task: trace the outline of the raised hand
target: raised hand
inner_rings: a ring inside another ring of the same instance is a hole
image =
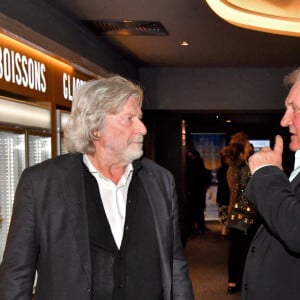
[[[282,160],[283,144],[283,140],[281,136],[280,135],[276,135],[275,140],[275,144],[273,150],[269,147],[262,147],[260,151],[253,154],[249,159],[249,166],[251,174],[252,174],[259,168],[268,165],[272,165],[277,167],[281,169],[282,171]]]

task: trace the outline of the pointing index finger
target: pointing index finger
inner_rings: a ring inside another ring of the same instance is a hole
[[[281,136],[280,135],[276,135],[275,140],[275,144],[273,150],[275,152],[276,152],[281,155],[283,151],[283,140]]]

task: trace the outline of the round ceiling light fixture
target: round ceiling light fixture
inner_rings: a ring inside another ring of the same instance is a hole
[[[276,34],[300,37],[300,1],[296,0],[292,0],[286,1],[287,0],[268,1],[254,0],[250,1],[240,0],[206,0],[207,3],[212,10],[220,17],[229,23],[239,27]]]

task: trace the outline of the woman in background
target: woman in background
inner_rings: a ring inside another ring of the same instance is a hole
[[[229,163],[229,167],[227,173],[227,181],[230,192],[230,199],[228,207],[228,213],[229,215],[234,204],[239,201],[239,197],[244,193],[247,184],[250,177],[250,172],[247,161],[249,157],[253,152],[253,148],[249,141],[247,134],[239,132],[232,136],[228,146],[224,147],[224,154],[226,159]],[[256,230],[255,225],[246,233],[236,229],[229,229],[229,246],[228,269],[228,293],[232,294],[240,291],[245,261],[248,251],[250,242],[252,239]]]
[[[220,154],[221,156],[221,167],[218,169],[217,174],[218,185],[217,190],[216,201],[218,205],[218,215],[221,226],[221,230],[220,234],[223,239],[227,236],[227,229],[226,225],[228,217],[228,207],[229,203],[230,193],[227,181],[227,177],[228,163],[227,159],[224,155],[223,149]]]

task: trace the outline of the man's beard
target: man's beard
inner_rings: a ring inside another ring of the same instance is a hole
[[[132,139],[130,144],[126,151],[124,153],[124,159],[130,163],[135,160],[140,158],[143,154],[143,143],[142,145],[143,140],[143,136],[139,135],[140,136],[137,136]],[[140,144],[136,144],[137,141]]]

